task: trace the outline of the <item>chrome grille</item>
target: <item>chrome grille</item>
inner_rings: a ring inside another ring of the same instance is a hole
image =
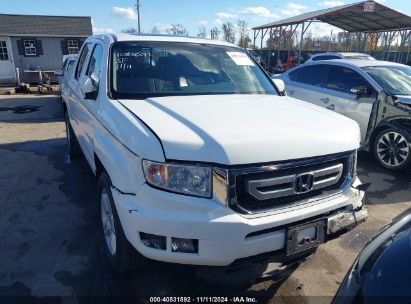
[[[354,163],[355,152],[347,152],[334,155],[263,165],[260,166],[219,169],[219,178],[223,177],[222,172],[227,178],[227,191],[215,192],[215,196],[221,202],[227,200],[228,206],[240,213],[250,214],[269,211],[286,208],[300,204],[318,198],[322,198],[329,195],[334,195],[346,189],[352,182],[352,167]],[[297,185],[301,178],[306,178],[307,175],[312,176],[312,181],[308,176],[308,190],[299,189]]]
[[[336,165],[331,166],[313,171],[304,172],[304,173],[290,175],[258,180],[249,180],[246,186],[248,193],[259,200],[263,200],[277,198],[302,193],[319,189],[336,184],[341,178],[343,171],[343,164],[341,163]],[[304,176],[312,176],[313,179],[312,184],[306,191],[298,191],[298,178]],[[264,189],[268,189],[265,192]]]

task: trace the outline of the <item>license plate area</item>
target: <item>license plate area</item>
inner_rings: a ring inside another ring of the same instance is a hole
[[[314,222],[288,228],[287,230],[286,247],[286,252],[287,256],[296,254],[301,252],[315,247],[324,242],[325,226],[325,221],[321,220],[321,221]]]

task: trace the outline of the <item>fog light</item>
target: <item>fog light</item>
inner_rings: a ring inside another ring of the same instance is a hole
[[[198,240],[194,239],[193,239],[192,239],[172,238],[172,245],[171,243],[172,251],[174,252],[193,253],[198,253]]]
[[[158,249],[165,250],[166,248],[166,238],[165,236],[161,236],[140,232],[140,238],[143,244],[148,247]]]

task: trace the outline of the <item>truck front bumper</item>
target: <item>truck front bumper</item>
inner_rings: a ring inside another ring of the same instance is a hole
[[[312,221],[320,218],[325,220],[326,224],[325,234],[329,235],[365,220],[368,214],[362,202],[365,193],[355,188],[360,183],[358,179],[352,187],[337,195],[318,200],[289,211],[285,208],[283,212],[270,215],[262,214],[258,217],[248,218],[235,212],[229,208],[223,206],[213,200],[179,195],[155,189],[147,185],[142,185],[137,196],[123,194],[113,188],[113,196],[121,223],[126,236],[130,243],[144,256],[151,259],[167,262],[197,265],[220,266],[227,266],[239,259],[274,251],[285,250],[287,228],[298,224]],[[172,252],[172,238],[178,238],[198,240],[198,253],[192,253]],[[165,237],[166,241],[165,249],[156,249],[145,246],[140,237],[140,233],[150,234]]]

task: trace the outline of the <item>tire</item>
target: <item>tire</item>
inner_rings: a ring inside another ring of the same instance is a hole
[[[146,263],[146,258],[139,254],[126,238],[118,216],[111,191],[111,182],[107,173],[103,172],[100,177],[98,184],[100,207],[102,233],[104,246],[105,255],[112,269],[118,272],[128,272],[141,267]]]
[[[65,111],[65,117],[66,131],[66,135],[68,147],[68,153],[69,151],[70,158],[76,158],[80,156],[81,156],[81,149],[76,138],[70,123],[68,113],[69,112]]]
[[[383,130],[377,134],[374,141],[373,148],[374,155],[379,164],[388,169],[393,170],[403,170],[407,168],[410,164],[411,160],[411,152],[410,143],[406,139],[406,137],[401,130],[394,128],[389,128]]]

